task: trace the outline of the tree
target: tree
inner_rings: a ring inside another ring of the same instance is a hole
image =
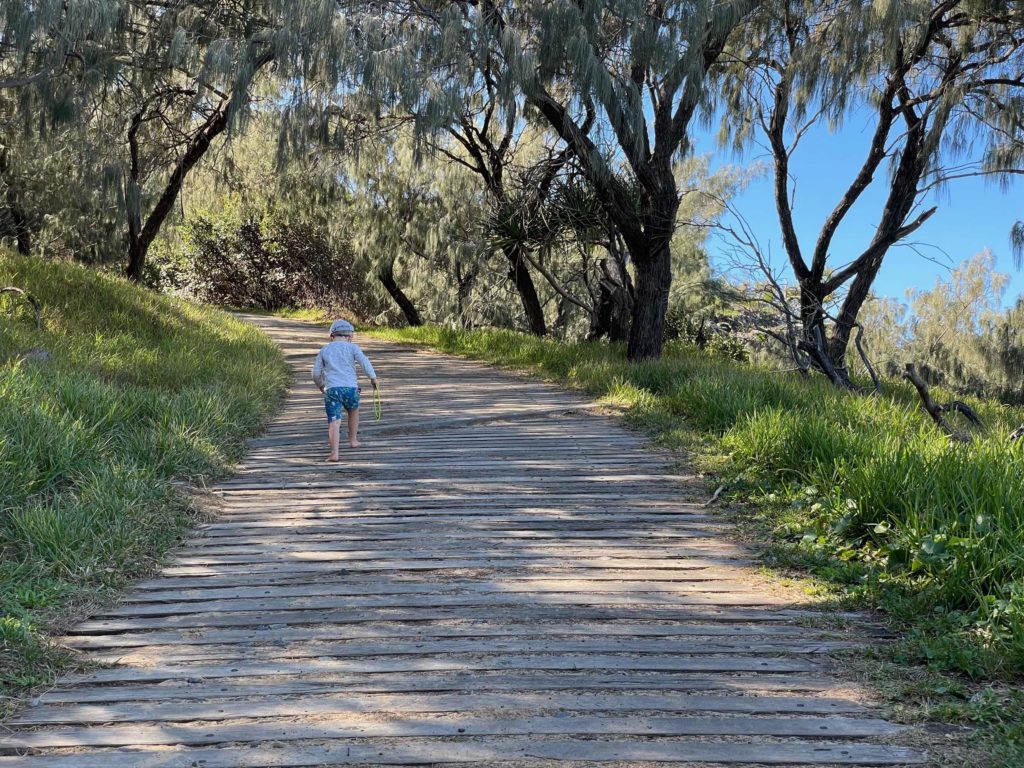
[[[102,51],[115,43],[125,8],[124,0],[94,0],[88,3],[43,2],[37,3],[6,3],[0,10],[0,237],[9,238],[21,253],[29,254],[47,215],[55,213],[52,194],[43,194],[42,184],[67,170],[67,145],[60,135],[64,126],[87,110],[92,98],[109,84],[110,63]],[[39,155],[58,154],[56,163]]]
[[[775,200],[785,253],[800,289],[799,312],[803,346],[813,349],[812,359],[838,386],[851,387],[846,356],[859,315],[888,251],[920,228],[938,210],[935,205],[921,209],[931,190],[967,175],[993,175],[1006,179],[1024,169],[1024,103],[1018,95],[1024,76],[1024,13],[1017,2],[937,0],[879,4],[868,0],[782,0],[766,4],[752,17],[747,33],[729,48],[730,65],[720,79],[725,108],[724,133],[739,147],[763,138],[774,161]],[[870,122],[873,133],[860,167],[810,244],[801,242],[794,223],[791,160],[808,133],[821,123],[839,124],[851,114]],[[834,253],[835,234],[886,164],[885,197],[876,226],[861,251],[845,258]]]
[[[124,0],[90,0],[90,2],[57,2],[5,3],[0,10],[0,91],[18,91],[31,93],[35,98],[65,110],[75,95],[66,78],[69,74],[79,88],[91,80],[94,84],[105,62],[104,49],[117,35],[128,3]]]
[[[515,171],[515,155],[522,139],[523,129],[514,108],[503,109],[496,89],[495,58],[486,49],[481,56],[473,58],[481,74],[481,85],[474,94],[471,90],[466,96],[466,106],[447,128],[447,136],[458,144],[455,152],[447,148],[445,142],[436,145],[436,150],[478,176],[493,204],[506,207],[513,200],[509,187],[513,180],[509,178]],[[540,337],[548,333],[544,311],[528,265],[529,257],[522,249],[523,243],[508,241],[499,247],[508,262],[508,277],[517,291],[530,332]]]
[[[414,104],[417,113],[436,118],[434,125],[461,113],[465,93],[478,90],[482,78],[493,77],[494,89],[510,110],[520,98],[573,152],[626,245],[637,278],[629,344],[629,359],[642,360],[660,355],[664,319],[671,283],[671,244],[680,197],[673,172],[673,161],[689,150],[687,135],[693,117],[704,101],[706,76],[719,59],[728,38],[758,2],[751,0],[672,0],[656,3],[621,2],[520,4],[456,0],[443,4],[395,3],[367,37],[364,25],[360,26],[375,65],[362,81],[381,94]],[[595,115],[600,135],[592,137],[585,127],[590,114]],[[415,87],[432,79],[432,87]],[[629,183],[616,166],[620,161]],[[604,143],[613,151],[600,151]]]
[[[483,216],[485,194],[473,172],[443,156],[418,147],[410,125],[382,133],[352,154],[338,158],[337,173],[348,192],[347,204],[338,211],[347,224],[354,248],[370,279],[379,282],[401,311],[407,324],[420,325],[425,317],[442,322],[453,320],[466,324],[471,315],[468,303],[485,257],[480,227]],[[445,151],[458,151],[455,145]]]
[[[98,186],[115,174],[120,180],[118,196],[126,226],[127,276],[140,280],[149,248],[169,216],[187,177],[220,136],[241,123],[252,104],[258,74],[272,70],[283,87],[269,94],[280,108],[299,109],[314,101],[311,94],[334,90],[347,62],[347,50],[335,18],[337,7],[315,0],[246,0],[243,4],[226,0],[121,0],[98,0],[87,3],[37,3],[5,12],[3,45],[18,55],[4,60],[4,84],[18,90],[17,106],[29,125],[47,122],[40,105],[44,104],[52,119],[73,117],[94,141],[89,149],[99,148],[105,164],[89,182]],[[100,165],[90,157],[86,165]]]

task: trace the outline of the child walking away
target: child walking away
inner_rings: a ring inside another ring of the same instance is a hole
[[[378,379],[371,363],[359,347],[352,341],[355,331],[352,324],[343,320],[336,320],[329,329],[331,341],[320,350],[313,365],[313,379],[325,397],[325,407],[327,415],[330,450],[329,462],[338,462],[342,411],[347,412],[349,445],[353,448],[359,447],[358,434],[360,397],[355,366],[357,362],[369,378],[374,388],[378,388]]]

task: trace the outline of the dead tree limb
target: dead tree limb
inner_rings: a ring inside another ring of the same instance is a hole
[[[855,338],[855,345],[860,357],[872,380],[875,392],[881,394],[881,383],[876,371],[867,354],[863,346],[863,342],[864,328],[862,324],[856,323],[857,331]]]
[[[1024,438],[1024,423],[1010,434],[1010,440],[1015,441]]]
[[[982,422],[969,406],[959,401],[954,401],[947,405],[936,403],[931,397],[928,386],[917,372],[913,363],[906,363],[904,377],[911,382],[917,391],[922,402],[922,406],[936,424],[954,441],[966,443],[972,442],[973,438],[971,434],[959,431],[952,427],[944,417],[942,413],[953,412],[958,412],[962,414],[970,421],[977,426],[983,426]]]
[[[0,288],[0,294],[5,294],[9,293],[22,298],[32,307],[34,313],[36,326],[38,330],[43,331],[42,307],[39,301],[29,293],[22,289],[12,286],[8,286]]]

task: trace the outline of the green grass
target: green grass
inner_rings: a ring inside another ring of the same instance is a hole
[[[629,417],[667,445],[693,449],[704,469],[719,474],[738,499],[755,502],[744,506],[746,521],[756,523],[774,545],[769,551],[774,563],[809,568],[855,602],[881,607],[906,629],[907,640],[898,647],[903,657],[979,679],[1019,679],[1024,673],[1024,443],[1010,443],[1007,434],[1024,420],[1024,411],[989,402],[972,402],[991,431],[971,445],[952,445],[921,412],[911,388],[888,382],[885,396],[867,397],[841,392],[826,383],[715,357],[681,345],[668,345],[661,361],[628,365],[622,349],[601,344],[566,344],[507,331],[460,331],[430,327],[378,332],[383,336],[527,370],[587,391],[625,409]]]
[[[127,580],[147,572],[196,516],[181,483],[200,483],[225,471],[276,405],[287,383],[287,368],[276,346],[256,329],[220,312],[162,296],[84,267],[0,254],[0,285],[17,285],[33,293],[44,305],[45,331],[37,331],[29,312],[8,297],[0,298],[0,623],[0,694],[47,681],[71,659],[47,639],[85,606],[96,603]],[[20,359],[34,346],[52,353],[52,362],[39,364]]]

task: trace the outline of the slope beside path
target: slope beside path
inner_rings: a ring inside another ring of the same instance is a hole
[[[0,768],[141,768],[450,764],[910,765],[928,762],[907,729],[880,718],[857,687],[841,680],[832,654],[871,640],[867,632],[816,627],[816,613],[758,575],[749,553],[725,537],[725,524],[694,500],[703,490],[635,434],[590,411],[581,397],[478,364],[363,338],[361,342],[385,383],[384,415],[380,423],[363,407],[363,449],[344,451],[342,464],[327,465],[322,399],[308,381],[311,359],[324,339],[322,328],[281,319],[253,318],[282,345],[297,375],[286,402],[264,436],[254,441],[237,474],[217,486],[218,516],[178,549],[158,577],[136,585],[118,606],[77,626],[67,641],[104,666],[66,679],[11,721],[0,739]]]

